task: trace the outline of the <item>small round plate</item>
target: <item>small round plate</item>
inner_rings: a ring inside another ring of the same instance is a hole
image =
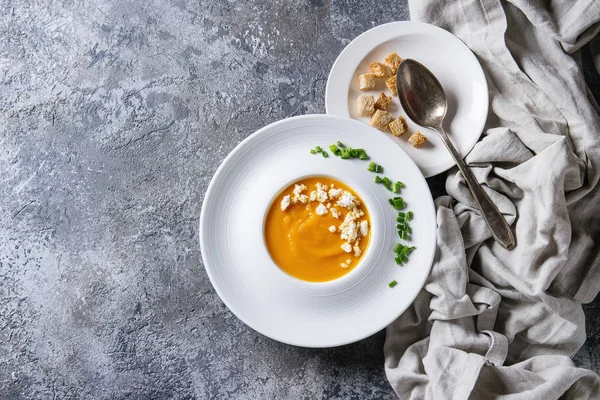
[[[242,321],[260,333],[284,343],[307,347],[331,347],[354,342],[373,334],[387,326],[410,305],[421,289],[429,273],[435,250],[435,212],[432,198],[424,177],[409,156],[395,145],[391,138],[358,121],[324,115],[308,115],[279,121],[257,131],[237,146],[219,167],[208,188],[202,208],[200,222],[200,241],[203,260],[208,275],[216,291],[228,308]],[[359,264],[343,277],[329,282],[315,283],[299,280],[285,273],[272,261],[265,244],[263,232],[265,214],[276,195],[294,181],[309,176],[329,176],[347,184],[362,198],[371,216],[371,238],[369,246]],[[407,205],[406,209],[415,212],[411,222],[412,238],[408,243],[417,247],[404,267],[399,267],[393,260],[393,246],[398,240],[395,224],[396,212],[386,201],[394,195],[382,186],[373,182],[375,174],[367,170],[368,161],[342,159],[329,154],[328,158],[310,154],[310,150],[318,145],[325,149],[337,140],[355,148],[364,148],[372,160],[384,167],[384,175],[406,183],[401,193]],[[399,282],[395,288],[389,288],[388,284],[392,280]]]
[[[333,66],[328,79],[325,98],[327,114],[353,118],[368,123],[370,118],[357,116],[357,97],[362,94],[372,94],[377,98],[381,92],[391,95],[382,78],[373,91],[359,91],[358,75],[369,72],[369,64],[376,61],[383,62],[388,55],[395,52],[402,58],[412,58],[422,63],[435,74],[444,87],[448,100],[448,110],[444,123],[444,127],[454,145],[463,157],[470,152],[482,133],[488,112],[488,89],[485,77],[478,60],[466,45],[452,34],[438,27],[429,24],[414,22],[394,22],[378,26],[362,34],[352,41],[339,55]],[[454,162],[436,133],[413,123],[403,111],[397,96],[393,96],[393,101],[388,110],[396,118],[401,114],[407,119],[409,131],[400,137],[392,139],[411,156],[426,177],[434,176],[452,167]],[[428,142],[420,148],[414,148],[407,141],[410,133],[418,130],[427,137]]]

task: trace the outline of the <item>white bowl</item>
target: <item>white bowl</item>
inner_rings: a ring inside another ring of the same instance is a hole
[[[435,212],[432,198],[424,177],[409,156],[388,137],[357,121],[324,115],[308,115],[284,120],[264,127],[240,143],[222,163],[208,187],[200,217],[200,239],[202,255],[207,273],[215,289],[228,308],[245,323],[262,334],[285,343],[307,347],[330,347],[354,342],[377,332],[389,324],[409,306],[422,287],[429,273],[435,250]],[[371,242],[360,263],[350,273],[333,281],[317,283],[302,281],[283,272],[272,260],[265,245],[263,231],[265,214],[274,196],[294,181],[313,175],[330,176],[347,184],[363,199],[371,217]],[[386,201],[394,195],[382,186],[373,183],[375,174],[366,170],[369,161],[343,160],[330,154],[329,158],[310,154],[309,150],[318,145],[327,150],[329,145],[338,141],[355,148],[364,148],[373,161],[384,166],[384,175],[406,184],[401,194],[415,216],[411,224],[413,235],[409,244],[417,247],[404,267],[397,266],[393,259],[392,247],[399,239],[395,229],[397,212]],[[399,282],[395,288],[389,288],[388,284],[392,280]]]

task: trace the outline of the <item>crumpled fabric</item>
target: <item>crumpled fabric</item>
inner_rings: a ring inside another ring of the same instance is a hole
[[[479,181],[511,225],[518,245],[509,251],[494,242],[459,171],[455,168],[447,175],[446,187],[448,195],[436,199],[438,244],[431,274],[414,304],[387,328],[384,351],[386,376],[401,399],[600,399],[600,379],[595,372],[575,367],[570,358],[586,340],[582,303],[593,301],[600,289],[600,112],[584,81],[577,51],[600,31],[600,3],[596,0],[511,1],[487,0],[409,0],[411,19],[437,25],[453,33],[468,45],[483,67],[491,96],[488,119],[481,139],[465,159]]]

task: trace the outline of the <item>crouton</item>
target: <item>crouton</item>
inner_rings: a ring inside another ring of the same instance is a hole
[[[424,136],[418,131],[416,131],[413,135],[412,134],[408,140],[409,144],[410,143],[416,148],[420,147],[421,145],[427,141],[427,138]]]
[[[390,91],[393,96],[397,96],[398,95],[396,83],[396,77],[395,75],[385,81],[386,85]]]
[[[407,130],[407,125],[406,121],[404,117],[400,116],[399,118],[393,121],[389,124],[389,127],[391,131],[394,136],[398,137],[405,133]]]
[[[371,117],[375,111],[375,103],[373,95],[360,95],[357,100],[358,116],[364,116]]]
[[[387,110],[387,109],[389,105],[392,101],[392,97],[388,96],[387,96],[382,92],[377,100],[374,105],[376,109]]]
[[[374,88],[376,84],[376,80],[377,76],[375,74],[371,73],[366,73],[364,74],[360,74],[359,77],[360,90],[362,91],[366,90],[370,90]]]
[[[388,66],[378,62],[374,62],[369,65],[369,67],[371,72],[378,78],[387,78],[391,76],[393,74]]]
[[[389,54],[385,59],[384,62],[390,69],[393,75],[396,75],[398,67],[403,60],[396,52]]]
[[[371,118],[370,123],[371,126],[375,127],[380,130],[385,131],[388,129],[388,124],[392,121],[392,117],[390,113],[386,111],[381,110],[377,109]]]

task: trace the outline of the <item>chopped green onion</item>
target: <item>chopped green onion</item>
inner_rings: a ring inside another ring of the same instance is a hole
[[[359,154],[359,159],[362,160],[368,160],[369,158],[369,157],[366,153],[366,151],[365,153],[364,151]]]
[[[339,149],[338,148],[335,144],[333,144],[329,146],[330,151],[334,152],[335,155],[335,151]]]
[[[407,238],[407,234],[406,231],[403,231],[401,234],[401,238],[404,240],[408,239]]]
[[[312,155],[316,154],[316,151],[313,149],[311,149],[310,152],[310,154],[314,154]]]
[[[395,203],[393,205],[395,210],[398,210],[404,208],[404,202],[402,198],[394,198],[393,202]]]
[[[417,248],[415,246],[409,247],[400,243],[398,243],[394,246],[393,250],[397,255],[401,255],[403,254],[407,255],[415,249]]]
[[[339,148],[344,148],[345,146],[344,144],[339,141],[337,141],[337,146],[341,147]]]
[[[315,149],[316,152],[322,152],[322,148],[320,146],[316,146]]]
[[[341,154],[341,150],[339,149],[335,149],[337,150],[333,151],[333,154],[336,156],[340,156]]]
[[[396,211],[404,207],[403,199],[399,197],[393,197],[395,198],[388,199],[388,201]]]
[[[408,255],[416,248],[415,246],[409,247],[403,244],[399,243],[398,243],[394,246],[393,250],[396,255],[397,256],[393,259],[397,264],[401,266],[408,262]],[[400,235],[406,235],[406,232],[402,231],[402,232],[398,231]]]
[[[410,210],[407,214],[407,220],[410,220],[408,221],[412,220],[413,216],[413,212],[411,211]]]
[[[379,175],[376,175],[374,179],[374,182],[377,183],[382,183],[382,180]]]
[[[345,148],[344,148],[342,149],[341,150],[341,157],[342,159],[346,159],[350,158],[351,155],[349,150]]]
[[[398,181],[394,183],[393,188],[393,192],[398,193],[399,193],[401,189],[403,186],[402,182]]]
[[[376,167],[376,171],[374,172],[378,173],[382,173],[383,171],[383,167],[381,165],[377,165]]]
[[[391,184],[392,186],[392,182],[388,177],[384,177],[382,181],[382,183],[387,189],[391,191],[392,189]]]
[[[398,216],[396,219],[397,222],[404,222],[405,220],[406,219],[402,216]]]
[[[380,166],[374,162],[370,162],[369,165],[368,169],[369,171],[377,173],[378,169],[381,169],[381,166]],[[359,155],[359,159],[369,160],[367,159],[369,159],[368,155],[365,154],[367,153],[362,153]]]
[[[322,155],[324,158],[328,158],[329,155],[328,154],[325,150],[324,152],[323,150]]]
[[[388,283],[388,286],[391,288],[395,287],[397,285],[397,281],[396,280],[392,280],[392,281]]]
[[[405,228],[406,232],[410,234],[411,232],[412,234],[412,231],[410,227],[411,226],[406,225]]]

